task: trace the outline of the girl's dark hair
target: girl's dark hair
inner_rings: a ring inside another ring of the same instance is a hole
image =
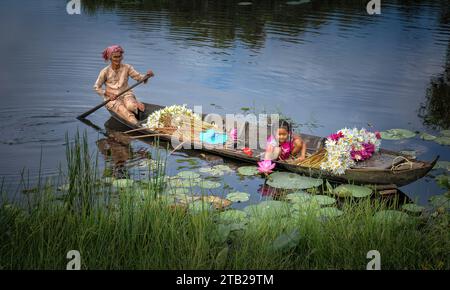
[[[292,126],[290,122],[284,119],[280,119],[279,122],[279,129],[284,129],[289,132],[288,133],[289,142],[291,141],[292,135]]]

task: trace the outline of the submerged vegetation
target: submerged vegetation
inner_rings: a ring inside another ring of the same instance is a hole
[[[0,269],[66,269],[66,253],[71,250],[78,250],[81,255],[81,269],[365,269],[368,262],[366,255],[371,249],[381,252],[381,269],[450,269],[449,197],[437,195],[432,204],[433,208],[425,208],[409,203],[404,205],[396,198],[388,200],[370,197],[367,188],[346,185],[335,189],[326,181],[326,190],[320,191],[321,183],[306,177],[292,178],[284,173],[277,173],[289,181],[290,193],[239,209],[227,208],[231,202],[246,204],[249,194],[236,191],[223,198],[207,195],[207,189],[216,187],[217,182],[201,178],[199,174],[191,171],[180,172],[177,177],[165,177],[165,161],[159,154],[155,154],[157,162],[150,163],[148,180],[114,179],[97,176],[96,161],[91,155],[85,139],[76,137],[67,150],[67,184],[58,189],[49,185],[27,192],[27,202],[9,199],[4,191],[0,209]],[[192,195],[186,183],[196,182],[203,191],[200,195]],[[219,165],[203,173],[229,171],[230,167]],[[297,182],[306,192],[290,188]],[[276,185],[280,180],[272,180]],[[181,182],[183,186],[175,186]]]

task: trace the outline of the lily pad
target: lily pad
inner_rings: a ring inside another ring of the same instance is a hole
[[[333,194],[334,194],[340,197],[349,197],[351,196],[356,198],[360,198],[370,196],[373,190],[369,188],[364,186],[360,186],[347,184],[344,184],[337,187],[333,190]]]
[[[177,175],[179,178],[186,179],[196,179],[200,177],[201,176],[197,173],[192,171],[182,171],[177,174]]]
[[[170,196],[175,200],[173,201],[175,201],[182,204],[188,204],[193,202],[201,200],[199,196],[193,196],[186,194],[181,193],[177,193]]]
[[[198,200],[190,203],[188,203],[188,209],[192,212],[196,213],[210,210],[212,209],[210,203],[202,200]]]
[[[216,241],[220,243],[222,243],[226,242],[228,238],[231,231],[231,227],[229,225],[225,224],[218,224],[216,235],[214,236]]]
[[[406,213],[400,211],[394,210],[383,210],[376,213],[375,212],[374,218],[376,221],[386,223],[394,222],[395,223],[402,223],[408,221],[409,217]]]
[[[409,130],[403,129],[389,129],[389,130],[381,132],[381,135],[382,139],[391,140],[397,140],[409,138],[413,138],[416,134],[413,132]]]
[[[268,185],[275,188],[288,189],[305,189],[315,187],[322,185],[323,181],[322,179],[310,178],[311,177],[302,176],[297,174],[285,172],[275,172],[269,176]]]
[[[447,169],[445,170],[450,171],[450,161],[438,161],[433,168],[434,169]]]
[[[247,217],[247,213],[241,210],[236,210],[232,209],[234,210],[228,210],[224,211],[219,214],[219,222],[225,224],[239,223],[244,222]]]
[[[184,194],[189,194],[190,192],[191,191],[187,188],[180,187],[176,188],[171,188],[169,191],[169,192],[171,195]]]
[[[287,200],[294,203],[302,203],[307,202],[311,200],[311,195],[307,193],[300,191],[298,192],[291,193],[287,195],[286,196],[286,200]]]
[[[450,137],[450,130],[444,130],[440,131],[440,134],[443,136]]]
[[[431,196],[430,201],[431,205],[432,205],[437,208],[442,207],[446,209],[450,209],[450,198],[447,197],[442,195]]]
[[[408,212],[416,214],[423,212],[425,209],[425,207],[417,205],[413,203],[407,203],[409,204],[404,204],[402,207],[402,209]]]
[[[225,197],[229,200],[233,202],[244,202],[249,200],[249,194],[244,192],[233,192],[231,193],[230,193]]]
[[[235,171],[228,166],[223,164],[218,164],[220,165],[216,165],[211,168],[225,172],[233,172]]]
[[[221,186],[221,183],[208,180],[201,180],[198,184],[201,188],[208,189],[212,189],[217,188]]]
[[[134,180],[130,179],[118,179],[114,180],[113,183],[112,183],[114,187],[121,189],[125,188],[134,184]]]
[[[294,248],[298,245],[299,242],[301,237],[299,232],[298,229],[294,229],[292,232],[288,233],[284,233],[280,235],[274,240],[269,249],[272,251],[285,251],[290,250]]]
[[[300,213],[303,215],[313,214],[315,217],[318,213],[318,212],[321,208],[321,207],[318,203],[312,202],[306,202],[304,203],[294,203],[291,208],[291,211],[294,215]]]
[[[434,139],[434,143],[435,142],[441,145],[450,146],[450,137],[446,136],[441,136]]]
[[[329,218],[338,217],[342,215],[343,215],[343,211],[338,209],[334,207],[325,207],[318,210],[318,214],[320,217]]]
[[[220,176],[224,175],[224,171],[209,167],[204,167],[206,168],[200,168],[199,171],[200,172],[209,174],[213,176]]]
[[[280,201],[271,200],[269,201],[264,201],[256,205],[247,206],[244,210],[246,212],[251,216],[253,217],[258,216],[269,216],[278,217],[288,215],[289,211],[289,209],[288,205],[284,202]]]
[[[446,175],[443,174],[436,177],[435,179],[438,185],[442,188],[446,189],[450,189],[450,176]]]
[[[256,166],[243,166],[238,168],[238,172],[240,175],[249,176],[258,175],[259,173]]]
[[[201,179],[197,178],[198,179],[187,179],[175,178],[171,178],[168,183],[170,187],[174,188],[183,187],[187,187],[187,188],[196,186],[197,185],[201,182]]]
[[[224,269],[226,266],[227,261],[229,252],[229,247],[227,244],[217,255],[215,259],[215,269]]]
[[[325,195],[313,195],[311,198],[311,202],[317,203],[318,204],[322,206],[326,206],[335,204],[336,203],[336,199]]]
[[[430,141],[431,141],[435,140],[437,137],[433,135],[423,132],[418,136],[423,140]]]

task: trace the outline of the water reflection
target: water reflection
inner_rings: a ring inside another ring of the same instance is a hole
[[[424,124],[436,130],[443,129],[450,129],[450,42],[447,50],[445,70],[441,75],[432,78],[426,92],[426,99],[425,103],[422,103],[419,112],[419,116],[423,118]]]
[[[332,20],[336,20],[339,31],[346,33],[353,28],[360,27],[375,20],[374,18],[367,17],[364,1],[359,0],[341,1],[307,1],[301,5],[289,5],[288,1],[255,1],[250,5],[238,5],[238,1],[213,1],[207,0],[185,1],[154,1],[126,2],[110,0],[83,0],[83,7],[85,12],[92,15],[98,12],[111,11],[124,11],[123,16],[136,25],[140,29],[145,31],[156,29],[163,21],[159,18],[161,14],[168,17],[170,24],[170,35],[176,40],[182,40],[191,45],[199,44],[204,45],[209,45],[216,48],[230,48],[236,45],[237,40],[249,48],[257,50],[263,47],[267,38],[267,33],[275,33],[277,38],[294,43],[303,41],[300,37],[303,33],[319,29],[321,25],[327,24]]]

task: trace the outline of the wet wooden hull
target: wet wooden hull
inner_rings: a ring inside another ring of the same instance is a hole
[[[336,175],[317,169],[292,164],[287,162],[277,161],[278,166],[292,172],[301,174],[313,177],[324,178],[337,182],[344,183],[383,185],[390,185],[403,186],[413,182],[423,177],[433,168],[439,157],[438,155],[433,161],[429,162],[425,161],[413,160],[394,166],[394,170],[391,168],[366,167],[348,169],[344,175]],[[244,154],[241,150],[235,149],[231,146],[219,148],[211,146],[202,146],[200,150],[213,154],[232,159],[244,162],[256,164],[261,159],[258,157],[251,157]],[[302,134],[302,137],[308,145],[309,150],[313,152],[321,142],[322,138],[317,136]],[[145,104],[146,108],[145,112],[141,114],[140,119],[143,120],[154,111],[164,107],[151,104]],[[113,112],[110,112],[115,119],[132,129],[136,129],[142,127],[141,125],[134,125],[123,119]],[[389,156],[393,158],[400,156],[407,158],[408,157],[397,152],[381,149],[378,154],[381,156]],[[149,129],[146,129],[135,134],[149,134],[158,133]],[[163,140],[170,141],[171,138],[167,136],[158,137]]]

